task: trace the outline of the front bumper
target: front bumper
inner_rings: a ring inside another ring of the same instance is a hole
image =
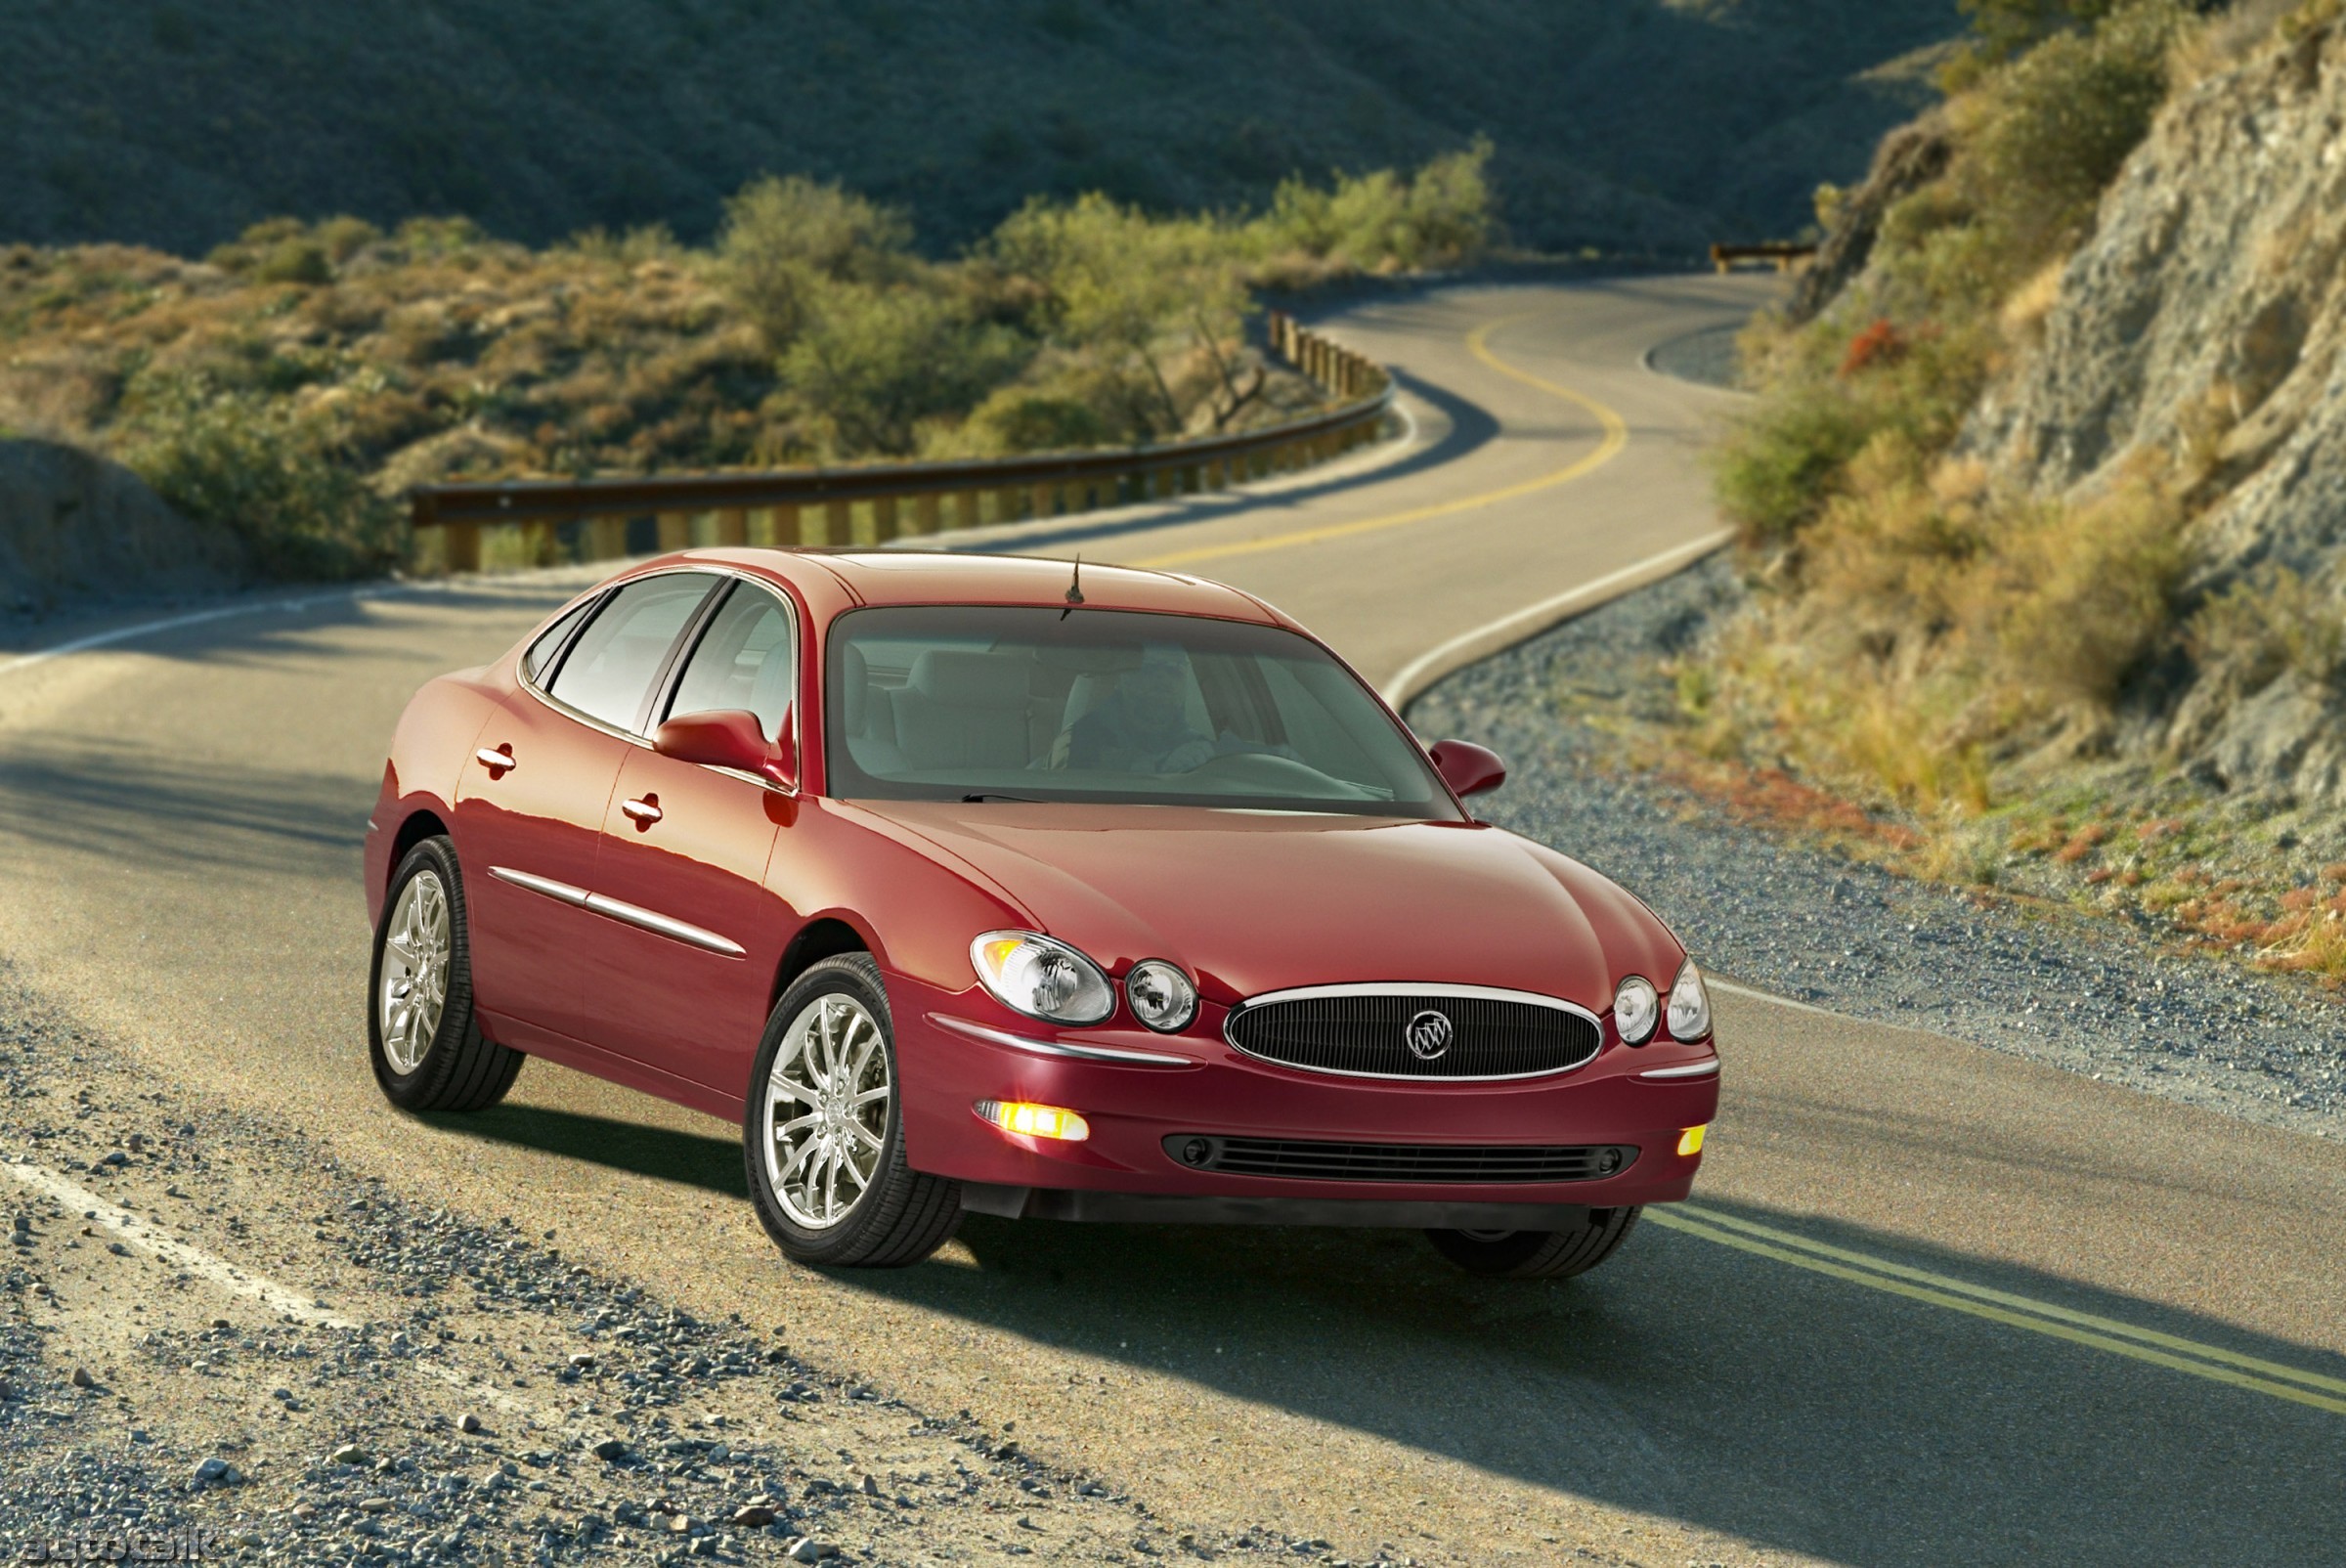
[[[975,1211],[1040,1218],[1560,1230],[1585,1221],[1586,1209],[1672,1201],[1687,1197],[1701,1157],[1676,1154],[1681,1131],[1715,1119],[1718,1075],[1645,1079],[1641,1071],[1694,1068],[1715,1055],[1711,1043],[1626,1048],[1611,1040],[1585,1067],[1552,1076],[1499,1082],[1387,1081],[1305,1071],[1248,1058],[1220,1039],[1220,1010],[1208,1006],[1189,1031],[1168,1037],[1130,1027],[1062,1029],[1010,1014],[978,990],[949,994],[891,974],[887,980],[900,1068],[900,1104],[907,1159],[914,1168],[965,1183],[965,1205]],[[1169,1154],[1164,1140],[1182,1134],[1371,1144],[1486,1147],[1622,1145],[1637,1155],[1613,1176],[1574,1181],[1440,1182],[1267,1177],[1190,1169]],[[1033,1102],[1078,1110],[1090,1124],[1090,1138],[1074,1143],[1003,1133],[973,1111],[982,1100]]]

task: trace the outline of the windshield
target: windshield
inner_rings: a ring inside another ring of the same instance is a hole
[[[1183,616],[1078,608],[922,606],[852,610],[834,622],[828,652],[828,761],[830,793],[848,798],[1097,802],[1302,809],[1455,819],[1455,808],[1416,746],[1350,674],[1315,643],[1282,629]]]

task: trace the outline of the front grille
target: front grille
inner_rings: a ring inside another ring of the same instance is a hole
[[[1432,990],[1389,994],[1333,987],[1327,991],[1284,993],[1235,1008],[1225,1024],[1226,1038],[1238,1049],[1266,1061],[1320,1071],[1375,1076],[1429,1079],[1529,1076],[1574,1068],[1596,1055],[1602,1032],[1593,1018],[1556,1002]]]
[[[1437,1184],[1548,1183],[1593,1180],[1618,1174],[1632,1162],[1637,1153],[1633,1146],[1435,1146],[1364,1144],[1223,1137],[1201,1134],[1175,1134],[1162,1140],[1166,1154],[1187,1168],[1225,1174],[1317,1180],[1404,1182]]]

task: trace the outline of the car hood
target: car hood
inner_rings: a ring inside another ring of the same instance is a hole
[[[1616,885],[1579,862],[1500,829],[1474,822],[1414,822],[1326,814],[1162,806],[866,802],[857,805],[934,844],[1027,912],[1036,928],[1077,945],[1112,970],[1151,956],[1177,961],[1196,976],[1205,998],[1222,1004],[1292,986],[1386,980],[1489,985],[1558,995],[1603,1013],[1620,977],[1638,972],[1667,988],[1683,951],[1659,919]]]

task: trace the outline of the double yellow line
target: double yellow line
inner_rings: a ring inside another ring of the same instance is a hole
[[[2114,1354],[2270,1397],[2346,1415],[2346,1380],[1908,1266],[1689,1203],[1647,1209],[1644,1218],[1672,1230],[1869,1288]]]
[[[1508,364],[1488,347],[1492,331],[1530,319],[1542,313],[1529,312],[1485,323],[1466,334],[1465,345],[1476,360],[1501,374],[1564,400],[1582,409],[1597,421],[1601,434],[1597,445],[1580,458],[1546,474],[1509,486],[1394,513],[1344,523],[1325,525],[1230,544],[1198,546],[1127,563],[1144,568],[1166,568],[1296,546],[1406,526],[1509,501],[1578,479],[1610,461],[1628,445],[1629,433],[1623,416],[1590,397]]]

